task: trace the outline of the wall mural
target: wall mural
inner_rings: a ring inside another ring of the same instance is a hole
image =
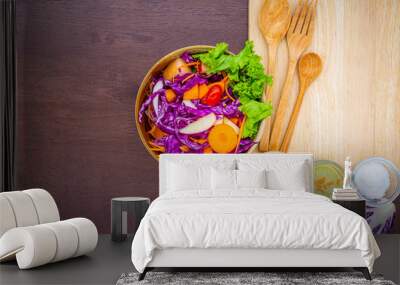
[[[142,83],[137,96],[135,115],[140,137],[148,152],[155,158],[161,153],[239,153],[265,151],[286,151],[313,152],[316,159],[314,173],[315,192],[328,197],[342,195],[349,199],[356,195],[365,200],[367,205],[366,217],[374,233],[400,233],[400,218],[396,218],[396,209],[400,212],[400,173],[395,164],[400,164],[400,114],[396,108],[400,100],[399,93],[393,88],[400,62],[397,50],[390,47],[397,42],[385,41],[385,46],[375,49],[369,49],[366,58],[375,58],[386,49],[389,56],[379,62],[379,66],[368,66],[361,70],[353,59],[359,56],[355,47],[354,53],[342,50],[350,40],[352,46],[365,47],[364,39],[354,40],[350,35],[354,33],[327,21],[319,21],[315,27],[314,38],[307,38],[310,48],[319,53],[307,52],[296,59],[297,65],[291,66],[286,45],[280,45],[276,51],[277,65],[264,67],[263,62],[270,63],[267,46],[271,44],[268,40],[268,30],[260,29],[258,25],[262,18],[262,0],[254,0],[249,5],[249,40],[237,55],[230,54],[227,43],[219,43],[216,47],[195,46],[177,50],[162,58],[150,69]],[[335,15],[336,11],[341,11],[340,2],[328,8],[328,2],[324,2],[318,7],[325,19],[347,18],[346,14]],[[396,34],[400,40],[400,33],[392,22],[387,25],[390,29],[381,36],[390,39]],[[352,21],[364,21],[365,17],[361,14],[350,17]],[[355,163],[353,168],[349,159],[344,166],[345,155],[352,155]],[[307,91],[307,97],[303,97],[305,92],[315,80],[317,86]],[[346,193],[335,194],[335,188],[345,188]],[[365,89],[358,82],[362,79],[370,85]],[[287,9],[282,9],[281,21],[286,19]],[[329,42],[327,36],[331,34],[331,39],[342,42]],[[342,60],[330,61],[328,55]],[[399,23],[399,17],[387,19]],[[335,38],[338,31],[345,36]],[[343,60],[343,54],[348,54],[347,62]],[[382,14],[389,7],[380,7]],[[341,80],[330,80],[338,78],[338,74],[342,74]],[[275,76],[265,74],[265,69]],[[379,82],[387,82],[382,87]]]

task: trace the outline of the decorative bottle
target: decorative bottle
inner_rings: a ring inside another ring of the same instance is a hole
[[[343,189],[351,189],[353,188],[352,177],[352,165],[350,157],[346,157],[344,168],[344,174]]]

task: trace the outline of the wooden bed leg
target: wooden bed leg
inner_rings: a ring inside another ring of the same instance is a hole
[[[146,274],[148,270],[146,267],[143,272],[139,274],[138,281],[142,281],[145,277]]]
[[[366,280],[372,280],[371,276],[367,267],[358,267],[353,269],[356,269],[354,270],[360,271],[362,272]]]

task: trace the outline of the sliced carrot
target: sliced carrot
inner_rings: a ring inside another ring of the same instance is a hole
[[[206,147],[205,149],[204,147],[203,153],[209,154],[214,152],[213,151],[211,147]]]
[[[181,147],[180,145],[180,150],[184,152],[189,152],[190,150],[190,148],[186,145],[182,145]]]
[[[199,88],[197,83],[196,85],[192,87],[192,88],[185,92],[184,91],[183,100],[194,100],[199,98]]]
[[[202,63],[199,61],[198,60],[196,67],[195,65],[196,71],[197,73],[201,73],[202,71]]]
[[[153,138],[158,139],[159,139],[167,135],[166,133],[160,130],[157,126],[153,125],[153,127],[148,131],[148,135],[149,133]]]
[[[155,152],[165,152],[165,147],[153,148],[155,147],[150,147],[150,151],[151,150]]]
[[[239,123],[239,118],[230,118],[230,119],[234,124],[238,125]]]
[[[145,115],[147,116],[147,120],[148,119],[151,121],[153,120],[153,109],[154,111],[153,105],[150,105],[148,109],[145,111]],[[151,123],[153,122],[149,122]]]
[[[182,83],[186,82],[188,80],[193,77],[194,77],[195,74],[193,73],[191,74],[182,80]]]
[[[229,99],[231,99],[233,101],[237,100],[231,96],[230,96],[231,95],[227,92],[226,93],[228,98],[229,96]]]
[[[238,138],[238,136],[232,127],[226,124],[221,124],[214,126],[211,130],[209,134],[208,139],[210,146],[213,150],[214,151],[218,153],[228,153],[234,150],[237,144]]]
[[[201,84],[199,87],[199,99],[201,99],[205,96],[206,96],[209,90],[208,86],[205,84]]]
[[[244,126],[246,119],[246,117],[244,116],[241,123],[239,132],[238,137],[238,139],[237,144],[235,149],[235,153],[237,153],[240,143],[242,134],[243,132]]]
[[[194,138],[190,138],[192,141],[200,144],[205,144],[203,143],[207,142],[207,139],[199,138],[201,139]]]
[[[154,148],[165,148],[162,146],[160,146],[156,144],[152,141],[150,141],[148,142],[151,147]]]
[[[166,98],[168,102],[172,102],[176,100],[176,96],[175,92],[171,89],[167,89],[165,93]]]
[[[230,93],[228,89],[228,84],[226,84],[225,87],[225,92],[228,97],[233,101],[237,100],[230,94]]]
[[[186,62],[186,66],[194,66],[199,65],[199,62],[197,61],[193,61],[195,62],[187,63]]]
[[[165,148],[164,146],[160,146],[153,144],[150,143],[152,142],[149,142],[150,146],[149,148],[153,151],[158,152],[165,152]]]

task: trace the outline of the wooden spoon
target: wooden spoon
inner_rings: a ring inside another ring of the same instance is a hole
[[[268,46],[268,54],[267,73],[273,77],[274,77],[276,64],[277,50],[280,43],[283,39],[289,27],[291,16],[289,4],[287,0],[266,0],[260,11],[259,18],[259,27]],[[268,151],[271,122],[271,118],[267,118],[261,123],[259,134],[261,137],[259,145],[259,150],[262,152]],[[263,102],[273,102],[272,91],[272,86],[267,86],[266,91],[263,97]]]
[[[300,88],[298,96],[292,113],[290,119],[289,124],[287,129],[281,146],[279,151],[287,152],[290,144],[299,113],[303,100],[305,92],[314,80],[318,77],[321,72],[322,68],[322,61],[320,57],[315,53],[306,53],[299,61],[298,67],[300,82]]]
[[[310,5],[308,0],[300,0],[292,18],[286,37],[287,41],[289,56],[288,68],[285,82],[280,95],[278,107],[275,113],[275,117],[270,139],[269,148],[270,151],[279,151],[285,127],[284,124],[290,113],[291,92],[291,87],[297,63],[304,50],[311,44],[314,28],[316,4],[318,0],[311,0]]]

